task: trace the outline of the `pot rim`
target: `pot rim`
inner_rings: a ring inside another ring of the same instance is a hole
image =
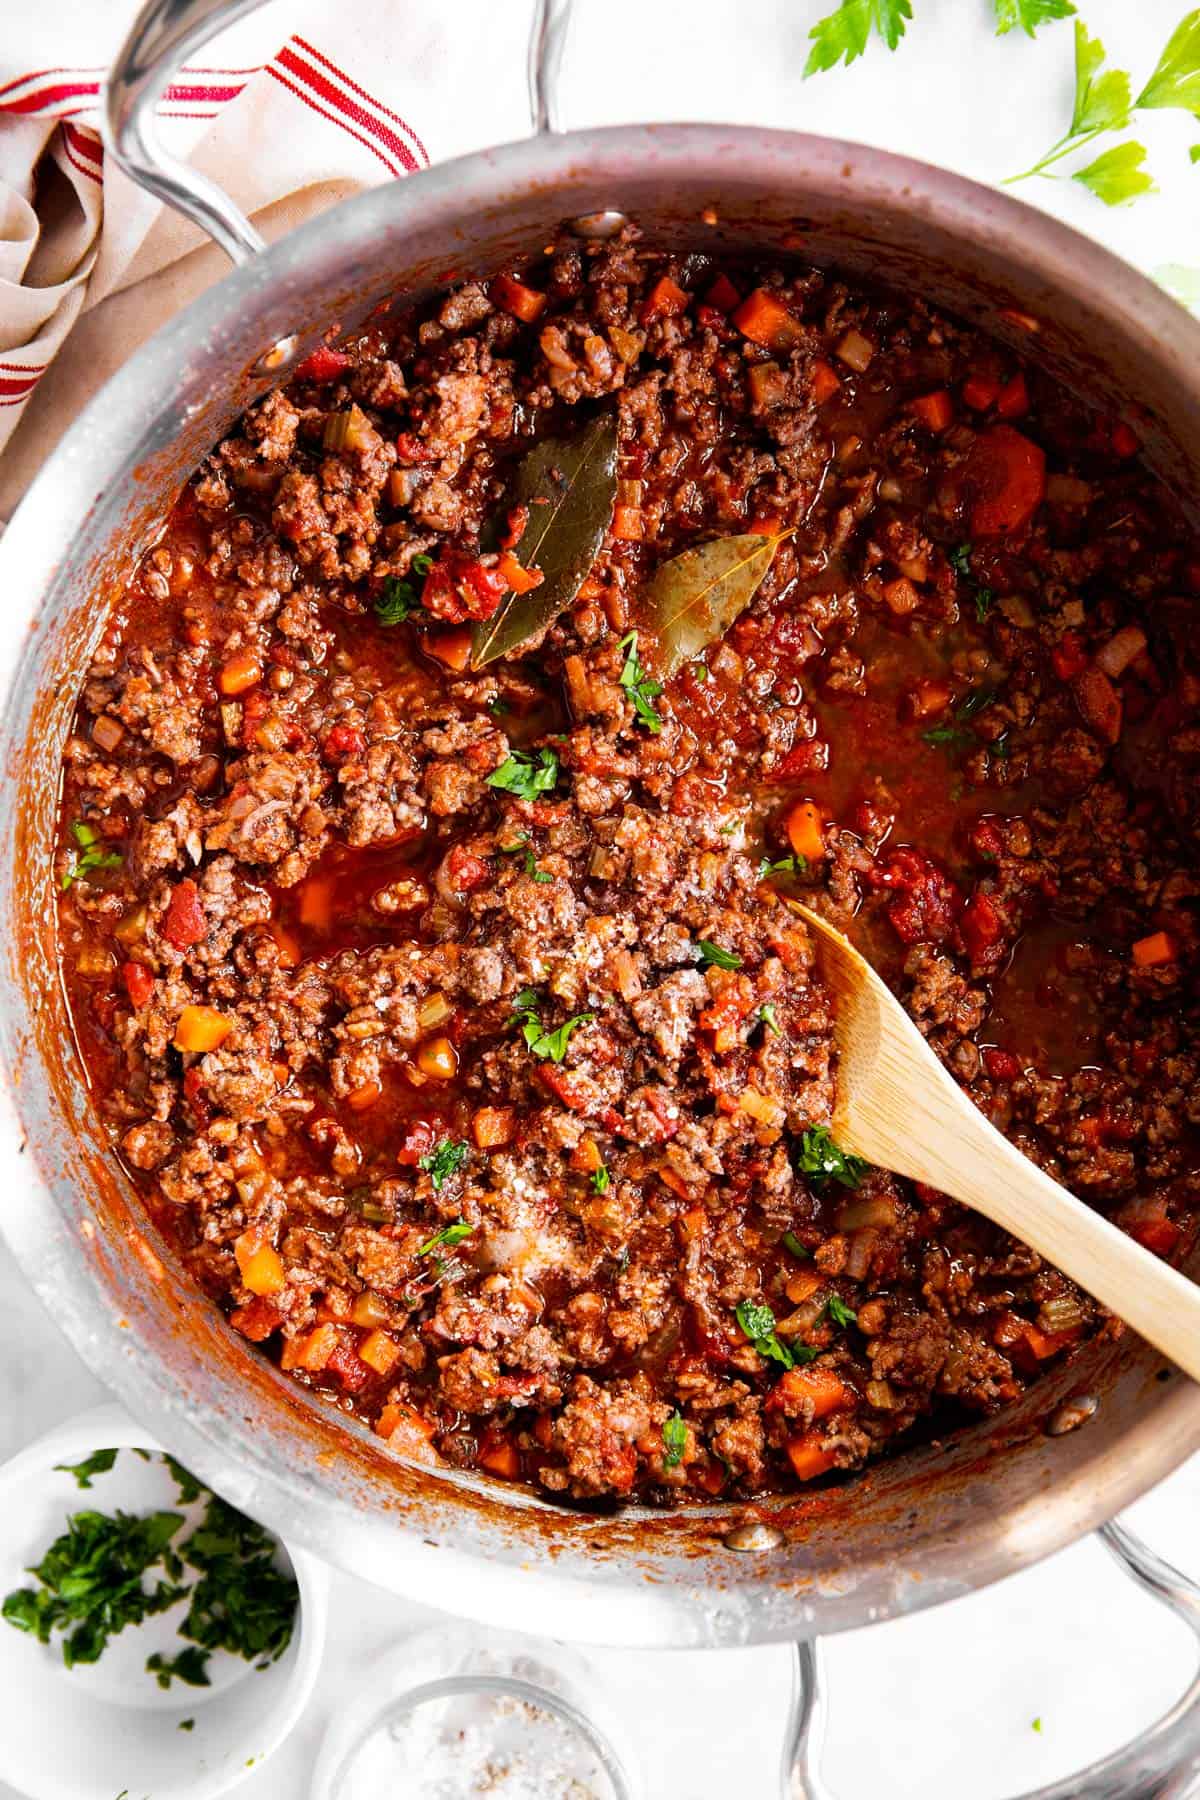
[[[519,1557],[489,1560],[404,1530],[398,1517],[369,1521],[334,1490],[277,1468],[251,1432],[232,1453],[221,1416],[213,1406],[191,1406],[136,1344],[136,1330],[111,1314],[62,1200],[48,1204],[51,1180],[39,1171],[39,1181],[11,1194],[0,1225],[26,1275],[73,1346],[135,1412],[211,1484],[280,1533],[357,1572],[417,1598],[444,1607],[449,1577],[457,1609],[477,1617],[510,1623],[515,1600],[526,1628],[563,1634],[563,1598],[571,1595],[570,1635],[590,1641],[649,1645],[762,1641],[860,1625],[965,1593],[1061,1548],[1121,1509],[1200,1446],[1200,1393],[1180,1378],[1168,1382],[1124,1432],[1101,1482],[1085,1459],[1055,1483],[1053,1508],[1040,1496],[1011,1508],[1000,1529],[972,1512],[960,1539],[910,1569],[872,1565],[873,1584],[859,1575],[845,1588],[775,1583],[764,1555],[733,1557],[727,1586],[715,1601],[703,1586],[652,1582],[636,1570],[559,1573],[552,1563],[522,1567]],[[1189,392],[1200,387],[1200,324],[1152,282],[1107,249],[1024,202],[928,164],[846,141],[756,127],[692,124],[611,126],[525,140],[472,153],[338,203],[231,272],[164,325],[100,390],[43,465],[0,543],[0,583],[7,594],[36,596],[37,613],[7,685],[2,728],[9,755],[19,751],[35,654],[46,635],[62,538],[48,532],[63,484],[101,493],[106,470],[90,461],[116,419],[127,421],[149,451],[164,417],[146,419],[143,392],[161,389],[163,359],[185,368],[195,346],[219,342],[226,320],[287,289],[315,247],[358,249],[378,226],[443,220],[448,234],[471,206],[501,208],[517,193],[537,191],[560,215],[589,182],[610,181],[618,193],[636,165],[664,181],[710,169],[714,193],[756,169],[779,180],[782,159],[795,186],[851,206],[866,192],[971,244],[1018,232],[1027,266],[1050,298],[1070,281],[1098,296],[1096,306]],[[21,1084],[35,1074],[21,1010],[4,1003],[0,1015],[9,1135],[23,1138]],[[302,334],[301,356],[320,339],[317,328]]]

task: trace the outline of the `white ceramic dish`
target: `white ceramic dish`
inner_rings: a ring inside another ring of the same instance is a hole
[[[314,1686],[326,1637],[328,1573],[311,1555],[284,1545],[299,1588],[299,1615],[291,1644],[281,1659],[264,1672],[221,1653],[212,1658],[209,1689],[174,1684],[164,1692],[144,1668],[151,1651],[177,1652],[181,1645],[175,1628],[186,1603],[111,1640],[98,1664],[66,1670],[57,1642],[45,1647],[25,1633],[0,1622],[0,1692],[6,1696],[0,1742],[0,1777],[35,1800],[206,1800],[226,1793],[260,1767],[299,1721]],[[147,1461],[127,1453],[86,1492],[54,1465],[78,1463],[100,1448],[160,1450],[155,1440],[116,1405],[105,1405],[59,1425],[0,1468],[0,1596],[30,1583],[25,1571],[63,1530],[67,1515],[84,1509],[140,1511],[179,1509],[174,1481],[157,1455]]]

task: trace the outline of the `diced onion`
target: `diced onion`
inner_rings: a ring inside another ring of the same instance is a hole
[[[879,1232],[869,1227],[853,1231],[850,1236],[845,1272],[851,1279],[862,1280],[867,1274]]]
[[[1084,1308],[1077,1297],[1066,1294],[1046,1300],[1039,1308],[1037,1323],[1041,1330],[1051,1335],[1081,1328],[1085,1320]]]
[[[107,714],[102,714],[95,721],[92,731],[93,741],[104,751],[113,751],[125,735],[124,727],[114,718]]]
[[[436,992],[424,999],[417,1012],[417,1024],[422,1031],[428,1031],[441,1024],[451,1016],[452,1009],[444,994]]]
[[[893,1229],[896,1223],[896,1203],[889,1195],[855,1195],[842,1201],[838,1210],[838,1229],[848,1233],[866,1227],[888,1230]]]
[[[1148,640],[1144,631],[1136,625],[1128,625],[1118,630],[1114,635],[1095,655],[1095,662],[1109,677],[1118,678],[1125,670],[1147,647]]]
[[[840,360],[858,373],[864,372],[870,365],[875,353],[875,346],[860,332],[855,329],[850,329],[835,348],[835,353]]]

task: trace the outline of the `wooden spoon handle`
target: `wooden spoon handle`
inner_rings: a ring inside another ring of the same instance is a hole
[[[951,1141],[935,1145],[913,1144],[904,1172],[972,1206],[1039,1252],[1200,1382],[1200,1286],[1150,1252],[1045,1174],[984,1119],[963,1097],[971,1116],[962,1116]]]

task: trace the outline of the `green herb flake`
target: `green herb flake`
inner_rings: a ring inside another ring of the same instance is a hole
[[[759,1008],[758,1017],[768,1032],[776,1037],[780,1037],[784,1035],[777,1019],[774,1003],[765,1003]]]
[[[76,847],[72,854],[71,864],[61,877],[60,885],[61,891],[67,891],[73,883],[94,871],[119,867],[123,859],[119,852],[102,848],[95,828],[83,821],[74,821],[70,828]]]
[[[977,619],[979,623],[984,623],[989,615],[994,599],[993,589],[982,587],[976,590],[974,597],[974,606]]]
[[[416,1254],[422,1257],[433,1254],[440,1246],[453,1247],[471,1235],[475,1228],[464,1220],[460,1219],[443,1227],[417,1248]]]
[[[857,1313],[847,1305],[838,1295],[833,1294],[826,1304],[825,1313],[832,1323],[843,1329],[857,1324]]]
[[[167,1658],[161,1653],[153,1653],[146,1661],[146,1671],[154,1674],[160,1688],[169,1689],[174,1678],[192,1687],[207,1687],[212,1685],[206,1668],[211,1656],[208,1650],[192,1645],[184,1648],[175,1657]]]
[[[385,627],[391,627],[403,622],[420,610],[424,581],[433,567],[433,561],[427,554],[414,555],[409,568],[409,578],[387,577],[373,607],[379,623]]]
[[[298,1590],[293,1576],[276,1566],[276,1542],[265,1529],[213,1494],[209,1496],[203,1521],[181,1546],[182,1559],[201,1576],[192,1591],[189,1609],[179,1633],[204,1651],[225,1650],[260,1668],[279,1659],[291,1640],[298,1603]],[[190,1678],[177,1666],[171,1671],[182,1681]]]
[[[785,1369],[793,1368],[796,1360],[787,1346],[782,1343],[776,1334],[774,1313],[768,1304],[743,1301],[736,1306],[735,1313],[739,1326],[757,1353],[763,1358],[781,1363]]]
[[[430,1174],[434,1193],[440,1192],[446,1181],[461,1168],[470,1155],[468,1143],[443,1139],[432,1152],[419,1159],[419,1167]]]
[[[606,1165],[602,1164],[598,1168],[591,1172],[590,1185],[597,1194],[605,1194],[609,1190],[611,1183],[610,1171]]]
[[[844,0],[835,10],[818,20],[809,33],[811,47],[804,71],[805,77],[834,68],[840,61],[849,66],[864,53],[872,33],[881,38],[890,50],[895,50],[912,18],[911,0]]]
[[[811,1260],[811,1253],[805,1244],[792,1232],[788,1231],[784,1235],[782,1241],[784,1246],[790,1254],[799,1260]]]
[[[564,1059],[570,1038],[577,1027],[593,1020],[596,1014],[588,1012],[573,1016],[552,1031],[543,1029],[538,1012],[539,1000],[533,989],[523,989],[516,997],[510,1024],[519,1023],[527,1047],[539,1059],[561,1063]]]
[[[179,1721],[178,1726],[178,1730],[190,1732],[194,1729],[195,1723],[194,1718],[190,1718]]]
[[[970,562],[973,546],[968,542],[959,545],[952,551],[948,553],[948,559],[952,567],[963,577],[969,577],[971,573]]]
[[[687,1446],[688,1435],[686,1423],[677,1410],[664,1423],[662,1429],[664,1451],[663,1458],[663,1469],[672,1469],[679,1465]]]
[[[760,882],[772,875],[807,875],[809,868],[808,859],[801,854],[794,853],[772,861],[767,855],[761,859],[757,872],[757,877]]]
[[[55,1465],[55,1472],[63,1472],[74,1476],[78,1489],[91,1489],[93,1477],[110,1472],[114,1465],[118,1454],[117,1449],[100,1449],[77,1465]]]
[[[554,878],[550,871],[541,870],[538,866],[534,852],[528,841],[528,834],[522,833],[519,839],[514,843],[501,846],[501,853],[507,855],[523,854],[523,869],[537,884],[544,884],[552,882]]]
[[[653,734],[661,733],[662,722],[653,703],[663,691],[662,683],[648,676],[638,656],[638,632],[630,631],[616,646],[618,653],[625,652],[625,660],[618,679],[633,706],[637,720]]]
[[[742,967],[742,958],[736,954],[726,950],[707,940],[700,940],[697,946],[700,967],[714,967],[724,970],[735,970]]]
[[[1043,1719],[1039,1716],[1032,1721],[1032,1730],[1037,1733],[1041,1734],[1043,1730]]]
[[[0,1613],[7,1622],[49,1644],[54,1632],[62,1633],[61,1654],[66,1667],[97,1662],[111,1636],[173,1606],[187,1590],[162,1579],[145,1588],[142,1577],[159,1565],[172,1539],[184,1523],[183,1514],[164,1511],[142,1516],[84,1511],[67,1518],[67,1530],[50,1545],[39,1564],[29,1570],[39,1585],[16,1590],[6,1596]]]
[[[559,767],[557,753],[544,747],[532,753],[513,750],[487,778],[487,785],[513,794],[518,798],[530,802],[554,788],[558,779]]]
[[[813,1186],[821,1188],[830,1180],[850,1189],[857,1188],[869,1166],[865,1160],[841,1150],[826,1127],[818,1126],[805,1131],[797,1148],[796,1164],[800,1172],[808,1176]]]

